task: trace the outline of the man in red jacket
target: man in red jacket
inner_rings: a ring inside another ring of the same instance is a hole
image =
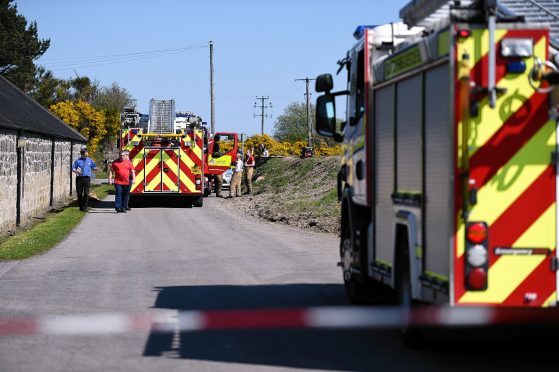
[[[135,172],[131,161],[125,158],[125,151],[119,151],[119,158],[112,162],[108,177],[109,179],[109,184],[113,184],[113,175],[114,173],[115,196],[115,209],[117,213],[126,213],[124,202],[127,198],[130,190],[129,185],[135,181]]]

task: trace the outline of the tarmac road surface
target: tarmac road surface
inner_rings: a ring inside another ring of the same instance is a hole
[[[349,305],[345,297],[337,263],[338,239],[335,235],[313,233],[253,219],[226,208],[229,201],[208,197],[203,208],[176,208],[171,202],[150,203],[125,214],[115,214],[110,198],[98,204],[63,242],[48,253],[25,261],[0,263],[0,318],[107,313],[141,313],[158,311],[252,309],[287,308]],[[0,371],[222,371],[306,369],[317,370],[516,370],[556,368],[555,356],[559,343],[547,341],[509,343],[504,340],[482,342],[439,343],[426,350],[409,350],[403,345],[398,330],[306,330],[302,329],[242,330],[162,333],[151,331],[127,333],[71,336],[41,335],[0,336]]]

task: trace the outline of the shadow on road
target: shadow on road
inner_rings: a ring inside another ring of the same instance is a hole
[[[234,363],[329,370],[436,370],[525,370],[537,365],[555,367],[554,354],[546,350],[554,344],[548,339],[533,339],[535,330],[531,329],[532,340],[528,341],[518,337],[517,330],[507,330],[511,337],[486,338],[487,332],[460,339],[460,334],[447,333],[443,341],[427,340],[426,348],[421,350],[406,349],[403,345],[398,330],[352,330],[265,329],[261,330],[236,330],[196,332],[183,332],[177,335],[152,332],[149,336],[144,349],[144,356],[155,357],[174,357],[187,359]],[[347,306],[342,284],[290,284],[245,286],[228,285],[160,287],[154,308],[182,310],[207,310],[293,308],[316,306]],[[490,330],[489,335],[498,333]]]
[[[372,346],[369,332],[359,331],[286,330],[236,330],[181,333],[179,344],[173,334],[150,333],[144,352],[144,356],[160,356],[174,354],[181,358],[227,362],[303,368],[350,370],[365,370],[368,364],[363,362],[363,358]],[[170,287],[156,288],[159,292],[154,308],[183,310],[212,310],[286,308],[316,306],[343,306],[348,305],[343,292],[343,286],[338,284],[293,284],[287,285],[233,286],[235,285],[178,287]],[[340,354],[358,353],[362,358],[340,358]]]
[[[178,194],[174,195],[147,195],[143,194],[142,196],[136,196],[132,195],[129,201],[130,206],[134,208],[191,208],[194,201],[194,198]]]

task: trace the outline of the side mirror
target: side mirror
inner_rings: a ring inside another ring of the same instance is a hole
[[[335,97],[329,94],[325,94],[325,95],[318,97],[316,105],[316,131],[321,135],[327,137],[334,137],[336,126],[336,118],[335,101]]]
[[[333,88],[334,84],[333,83],[333,79],[331,74],[322,74],[324,75],[319,75],[316,79],[315,88],[316,92],[326,92],[326,93],[330,92]]]

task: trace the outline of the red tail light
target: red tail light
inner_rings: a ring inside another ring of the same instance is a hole
[[[457,33],[459,38],[467,38],[471,36],[471,30],[463,29],[462,30],[458,30],[458,32]]]
[[[488,234],[488,230],[485,224],[481,222],[473,223],[467,226],[467,238],[471,243],[476,244],[482,244],[487,238]]]
[[[470,271],[467,276],[468,288],[471,290],[483,290],[487,288],[487,273],[483,268],[478,268]]]

